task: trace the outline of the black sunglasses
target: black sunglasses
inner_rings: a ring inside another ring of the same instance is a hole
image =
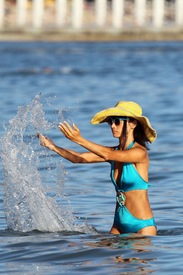
[[[112,126],[113,122],[116,126],[119,126],[121,121],[124,121],[129,119],[126,117],[108,117],[107,120],[106,120],[109,125]]]

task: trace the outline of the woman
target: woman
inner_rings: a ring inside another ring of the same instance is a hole
[[[37,134],[40,140],[40,144],[55,152],[64,158],[74,163],[82,163],[109,162],[111,165],[111,178],[116,190],[116,208],[114,218],[114,222],[110,231],[111,234],[133,233],[137,233],[145,235],[156,235],[156,227],[152,212],[148,198],[148,174],[149,160],[147,150],[147,142],[153,142],[156,137],[156,131],[152,128],[148,118],[142,115],[142,109],[137,103],[133,102],[119,101],[115,107],[106,109],[98,113],[92,118],[91,123],[96,124],[106,122],[110,125],[113,136],[119,139],[119,144],[114,147],[108,147],[96,144],[82,137],[79,130],[74,123],[72,127],[66,122],[60,123],[59,128],[65,137],[81,146],[90,152],[78,153],[72,150],[65,149],[57,146],[48,138],[43,136],[42,134]]]

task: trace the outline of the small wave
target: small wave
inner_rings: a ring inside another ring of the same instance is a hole
[[[156,235],[161,236],[172,236],[179,235],[183,235],[183,228],[174,228],[172,229],[158,230],[158,234]]]
[[[4,77],[15,76],[23,76],[42,75],[53,75],[64,74],[83,75],[88,74],[89,72],[88,70],[84,70],[75,68],[68,67],[64,67],[57,69],[55,69],[50,67],[46,67],[44,68],[24,68],[16,70],[1,71],[0,74],[0,76]]]
[[[103,76],[104,75],[113,74],[113,70],[112,70],[108,68],[102,69],[98,69],[92,70],[87,68],[85,69],[78,68],[74,68],[67,66],[65,67],[58,68],[56,69],[51,67],[39,68],[24,68],[15,70],[1,71],[0,72],[0,77],[4,77],[21,76],[27,76],[27,77],[35,75],[35,76],[38,75],[71,75],[81,76],[90,75],[95,75],[95,74]]]

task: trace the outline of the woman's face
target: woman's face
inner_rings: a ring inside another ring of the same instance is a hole
[[[119,138],[121,137],[124,124],[125,123],[124,120],[117,117],[118,118],[109,118],[108,120],[108,124],[110,125],[112,133],[115,138]],[[127,127],[126,131],[127,135],[132,134],[133,134],[134,128],[136,127],[137,123],[137,121],[135,120],[132,121],[126,120],[126,127]]]
[[[127,121],[127,118],[125,117],[119,117],[111,116],[113,117],[109,117],[108,116],[107,121],[111,128],[112,133],[115,138],[119,138],[121,136],[123,127],[124,125],[124,121]]]
[[[120,138],[122,133],[122,130],[124,125],[124,121],[120,121],[120,124],[118,125],[117,126],[114,122],[111,126],[111,130],[114,138]]]

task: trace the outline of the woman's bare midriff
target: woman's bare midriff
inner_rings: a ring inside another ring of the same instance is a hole
[[[149,219],[153,217],[153,214],[149,204],[147,192],[146,190],[135,190],[131,191],[125,192],[126,200],[125,206],[134,217],[141,219]]]

